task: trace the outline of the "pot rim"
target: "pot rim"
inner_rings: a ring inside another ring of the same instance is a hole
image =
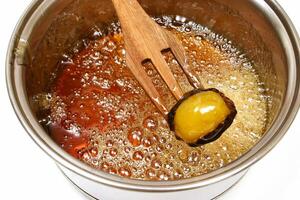
[[[234,161],[226,166],[202,176],[174,181],[144,181],[140,180],[126,179],[97,170],[89,166],[74,158],[65,152],[48,137],[37,134],[41,131],[44,131],[37,123],[31,113],[27,102],[21,101],[26,99],[26,95],[21,92],[16,81],[19,76],[17,76],[13,61],[15,57],[15,50],[26,24],[38,7],[42,6],[46,2],[42,0],[33,0],[19,21],[14,31],[9,44],[6,60],[6,83],[11,103],[19,120],[29,135],[41,149],[59,164],[63,166],[77,174],[96,182],[114,187],[130,190],[153,192],[162,192],[188,190],[212,184],[233,176],[247,168],[258,161],[272,149],[280,140],[285,134],[295,117],[300,105],[299,83],[300,77],[299,71],[300,63],[300,44],[297,32],[291,21],[280,5],[275,0],[253,0],[254,4],[260,8],[270,18],[273,25],[278,30],[284,46],[285,45],[291,48],[285,48],[289,67],[289,75],[288,86],[285,97],[285,103],[280,110],[280,114],[270,129],[266,132],[264,137],[249,151],[238,159]]]

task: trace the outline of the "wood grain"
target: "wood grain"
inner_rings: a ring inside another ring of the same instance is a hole
[[[143,68],[142,63],[147,60],[150,60],[163,79],[174,96],[178,100],[184,96],[183,92],[162,55],[162,50],[170,49],[175,57],[176,58],[186,74],[191,84],[195,87],[202,88],[200,81],[194,77],[191,68],[187,65],[187,61],[184,48],[175,36],[170,32],[160,27],[154,20],[150,18],[140,5],[137,0],[112,0],[118,15],[124,36],[126,53],[126,62],[131,71],[155,104],[163,114],[166,114],[167,110],[165,106],[163,105],[162,100],[151,80],[147,75]]]

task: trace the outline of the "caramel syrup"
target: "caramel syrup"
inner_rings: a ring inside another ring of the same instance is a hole
[[[73,156],[81,160],[94,168],[125,177],[146,180],[170,180],[188,178],[201,175],[217,169],[235,160],[251,148],[261,137],[265,129],[267,117],[267,99],[264,93],[264,85],[259,79],[251,62],[233,46],[231,42],[219,35],[200,25],[180,17],[164,17],[154,19],[161,25],[176,34],[184,46],[188,54],[189,62],[202,82],[205,88],[216,88],[224,93],[235,102],[238,114],[232,126],[215,142],[199,147],[190,147],[182,141],[178,141],[170,130],[165,120],[135,79],[126,65],[124,45],[119,25],[115,23],[110,26],[106,35],[90,41],[81,49],[61,61],[58,67],[59,72],[51,86],[51,93],[44,96],[51,96],[45,109],[49,110],[50,114],[46,120],[50,135],[58,145]],[[147,73],[170,109],[176,102],[161,78],[150,63],[144,65]],[[185,92],[192,89],[177,62],[170,53],[166,53],[164,56],[179,83]],[[40,94],[36,99],[44,100]]]

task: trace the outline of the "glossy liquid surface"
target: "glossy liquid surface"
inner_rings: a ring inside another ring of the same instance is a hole
[[[137,82],[126,65],[124,45],[120,28],[118,24],[112,24],[105,33],[101,31],[94,31],[92,40],[84,40],[80,49],[75,49],[72,54],[64,56],[59,65],[55,80],[51,85],[51,92],[47,94],[40,94],[34,97],[34,102],[44,105],[45,112],[50,114],[44,118],[40,119],[49,131],[51,137],[68,153],[95,168],[113,174],[136,179],[149,180],[172,180],[192,177],[201,175],[217,169],[235,160],[249,150],[261,137],[264,132],[267,118],[267,99],[264,93],[264,83],[260,81],[251,62],[233,46],[232,42],[196,23],[187,21],[182,17],[163,17],[155,19],[158,23],[172,31],[182,42],[188,54],[188,61],[202,82],[205,88],[217,88],[235,102],[238,113],[231,127],[217,141],[200,147],[190,147],[182,141],[177,140],[170,130],[166,121]],[[160,77],[149,63],[144,67],[170,110],[176,102]],[[166,53],[165,58],[184,91],[188,92],[192,89],[177,62],[170,53]]]

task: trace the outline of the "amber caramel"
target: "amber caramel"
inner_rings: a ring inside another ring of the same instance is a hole
[[[73,156],[95,168],[113,174],[136,179],[149,180],[170,180],[188,178],[201,175],[217,169],[235,160],[251,148],[261,137],[264,132],[267,118],[267,99],[264,94],[265,89],[257,74],[252,63],[233,46],[232,42],[193,22],[176,22],[170,17],[162,17],[155,20],[166,28],[170,29],[182,42],[188,54],[188,62],[202,81],[205,88],[217,88],[235,102],[238,113],[231,127],[215,142],[199,147],[191,147],[182,141],[176,139],[174,133],[170,131],[166,121],[156,108],[130,72],[125,63],[125,53],[121,30],[117,24],[112,24],[107,33],[94,40],[90,40],[85,47],[61,60],[55,80],[51,85],[50,101],[47,107],[50,111],[47,126],[50,136],[64,149]],[[164,83],[152,66],[148,63],[144,67],[170,109],[176,102]],[[166,53],[164,56],[182,88],[186,92],[192,89],[177,62],[170,53]]]

